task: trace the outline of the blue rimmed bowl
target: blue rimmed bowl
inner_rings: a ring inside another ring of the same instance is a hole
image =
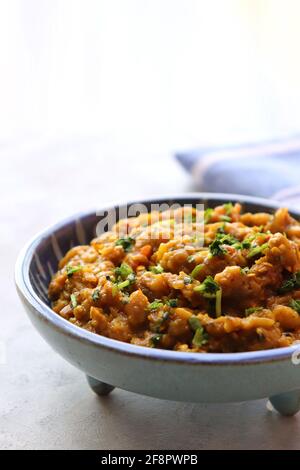
[[[120,210],[126,204],[103,208],[101,218],[96,211],[77,215],[63,221],[39,234],[24,247],[17,261],[15,275],[17,290],[24,306],[33,324],[48,343],[69,362],[86,374],[91,387],[98,395],[105,395],[115,387],[158,398],[194,402],[231,402],[251,400],[268,397],[273,405],[281,414],[291,415],[300,410],[300,346],[252,352],[226,354],[222,353],[210,353],[204,354],[179,352],[135,346],[89,332],[72,324],[52,311],[47,296],[47,291],[51,276],[57,269],[58,261],[67,250],[76,245],[88,243],[96,234],[96,227],[101,219],[113,210]],[[228,201],[241,203],[245,211],[259,211],[272,212],[279,207],[278,203],[262,199],[236,195],[223,194],[197,193],[134,202],[142,203],[149,207],[153,203],[169,203],[192,204],[203,203],[207,206],[213,207]],[[293,216],[299,219],[299,214],[293,212]]]

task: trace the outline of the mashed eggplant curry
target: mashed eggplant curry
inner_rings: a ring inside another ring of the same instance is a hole
[[[59,263],[59,270],[54,276],[49,287],[49,295],[55,312],[72,323],[95,333],[136,345],[190,352],[227,352],[250,351],[288,346],[300,338],[300,224],[288,214],[287,209],[280,209],[273,215],[265,213],[241,213],[241,205],[228,203],[213,209],[207,209],[201,214],[193,207],[139,215],[138,217],[120,220],[110,232],[106,232],[86,246],[78,246],[71,249]],[[199,214],[204,222],[199,225]]]

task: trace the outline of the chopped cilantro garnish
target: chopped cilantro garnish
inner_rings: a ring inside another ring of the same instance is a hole
[[[173,308],[177,307],[178,303],[178,299],[168,299],[170,300],[166,300],[168,301],[166,302],[168,306],[171,306],[169,307]]]
[[[236,248],[240,247],[240,243],[239,242],[235,237],[230,234],[217,233],[214,241],[209,245],[209,249],[212,255],[215,256],[220,256],[226,254],[227,252],[226,247],[225,249],[223,245],[235,246]]]
[[[290,307],[294,310],[299,314],[300,314],[300,300],[296,300],[292,299],[289,303],[289,307]]]
[[[251,258],[256,256],[260,254],[263,254],[263,252],[267,247],[268,249],[268,243],[261,244],[263,245],[253,247],[249,252],[247,256],[247,258]]]
[[[96,288],[93,293],[92,295],[92,299],[95,303],[96,302],[100,299],[101,294],[100,296],[100,289],[98,288]]]
[[[211,208],[207,208],[206,210],[205,208],[204,215],[204,223],[207,224],[209,223],[212,217],[214,210]]]
[[[291,291],[297,287],[300,287],[300,271],[291,276],[290,278],[284,281],[278,292],[281,294],[284,294]]]
[[[216,296],[216,292],[220,290],[220,287],[217,283],[213,278],[212,276],[207,276],[205,280],[199,285],[194,288],[194,291],[197,292],[201,293],[205,298],[215,298]]]
[[[222,294],[222,290],[221,288],[213,278],[212,276],[208,276],[200,285],[195,287],[193,291],[200,293],[204,298],[211,299],[215,299],[215,312],[217,317],[218,317],[222,314],[221,309]]]
[[[223,243],[233,246],[238,245],[239,247],[240,243],[239,240],[237,238],[230,234],[225,234],[222,238],[222,236],[219,238],[223,239]]]
[[[157,345],[159,344],[162,337],[162,334],[157,334],[153,335],[150,339],[150,341],[153,347],[159,346]]]
[[[133,272],[127,276],[127,279],[117,284],[117,288],[120,290],[122,290],[126,288],[135,283],[136,279],[136,278]]]
[[[129,286],[130,285],[130,281],[128,279],[124,281],[117,284],[118,289],[121,290]]]
[[[74,273],[75,273],[81,270],[82,268],[82,266],[67,266],[66,269],[67,275],[68,277],[72,277]]]
[[[248,316],[252,314],[263,310],[263,307],[250,307],[245,309],[245,316]]]
[[[117,240],[115,243],[116,246],[122,246],[125,252],[129,252],[132,247],[132,246],[135,242],[134,238],[133,238],[129,236],[127,237],[123,237]]]
[[[220,215],[220,220],[226,222],[231,222],[231,217],[227,215],[222,215],[221,217]]]
[[[135,282],[136,278],[134,273],[132,269],[128,264],[124,263],[122,263],[119,267],[115,268],[116,282],[117,280],[116,287],[117,289],[122,290],[131,285]]]
[[[148,309],[151,310],[156,310],[161,307],[163,307],[164,303],[159,300],[157,300],[153,301],[153,302],[149,304]]]
[[[200,328],[196,330],[196,331],[192,341],[193,345],[197,347],[201,347],[206,344],[207,344],[208,338],[207,334],[204,332],[203,328]]]
[[[268,247],[267,243],[265,243],[259,246],[254,243],[254,245],[252,248],[252,242],[254,242],[256,238],[263,236],[264,238],[268,235],[265,233],[258,232],[258,233],[253,234],[246,238],[241,242],[241,249],[250,249],[250,250],[247,256],[249,258],[256,256],[264,251],[264,249]]]
[[[120,278],[124,280],[131,274],[133,273],[133,271],[131,267],[127,264],[126,263],[122,263],[120,266],[120,267],[115,268],[115,274],[118,280],[118,278]]]
[[[215,304],[216,316],[218,317],[222,315],[222,305],[221,307],[222,299],[222,292],[221,287],[216,293],[216,306]]]
[[[194,315],[193,315],[189,318],[188,322],[191,328],[195,333],[195,334],[192,341],[193,345],[197,347],[201,347],[202,345],[206,344],[208,340],[208,336],[203,327],[199,319]]]
[[[162,300],[158,299],[156,299],[156,300],[149,304],[148,306],[148,310],[156,310],[164,306],[164,302]],[[178,300],[176,299],[169,299],[167,300],[166,300],[165,304],[170,307],[173,308],[177,307],[178,304]],[[165,312],[167,313],[168,316],[169,314],[169,312]]]
[[[77,299],[75,294],[71,294],[70,298],[71,300],[71,304],[73,309],[77,307],[78,303],[77,304]]]
[[[241,243],[241,248],[244,249],[249,249],[251,246],[251,241],[248,239],[244,239]]]
[[[164,272],[164,271],[163,267],[159,264],[155,266],[151,266],[150,265],[149,270],[155,274],[160,274]]]
[[[270,234],[269,231],[267,233],[261,232],[260,231],[258,232],[253,233],[247,237],[244,241],[247,241],[252,242],[256,239],[260,237],[266,238],[268,234],[269,235]]]
[[[219,240],[216,238],[209,246],[210,251],[213,256],[219,256],[223,255],[227,253],[227,250],[220,245],[224,244]]]
[[[112,296],[115,297],[119,291],[118,285],[114,284],[112,287]]]
[[[230,215],[232,211],[233,207],[233,205],[230,201],[229,203],[225,203],[223,206],[224,210],[225,208],[226,214],[226,215]]]
[[[193,270],[190,275],[191,275],[192,278],[198,277],[197,276],[201,270],[202,270],[204,266],[203,264],[200,264],[196,266]]]
[[[196,331],[197,329],[202,327],[202,325],[200,321],[197,317],[198,316],[193,315],[189,318],[188,322],[190,326],[193,331]]]

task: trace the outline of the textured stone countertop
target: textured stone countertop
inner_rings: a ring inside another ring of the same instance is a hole
[[[0,340],[6,351],[6,360],[0,367],[0,449],[7,449],[186,449],[300,449],[300,414],[292,418],[284,418],[266,409],[266,400],[226,405],[210,405],[169,402],[142,396],[116,389],[110,396],[100,399],[90,391],[83,374],[67,363],[46,344],[30,324],[16,295],[13,280],[13,272],[16,256],[23,243],[40,229],[66,215],[101,204],[109,200],[160,193],[172,193],[189,190],[188,178],[168,156],[140,154],[121,154],[96,141],[73,140],[72,145],[65,142],[48,143],[35,142],[22,147],[9,145],[1,148],[1,193],[0,203],[1,223],[1,261],[0,265],[2,302]]]

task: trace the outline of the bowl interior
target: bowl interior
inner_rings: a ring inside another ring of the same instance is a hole
[[[43,235],[35,239],[34,243],[31,247],[31,252],[28,258],[28,272],[31,286],[39,299],[49,306],[50,304],[47,294],[48,286],[52,276],[57,270],[59,261],[68,250],[73,247],[80,244],[88,244],[96,235],[96,228],[98,223],[112,211],[116,211],[116,220],[119,219],[120,210],[130,205],[129,204],[123,205],[115,206],[105,210],[98,216],[99,212],[79,215],[63,222],[43,233]],[[206,207],[214,207],[225,202],[239,202],[243,205],[242,211],[255,211],[273,212],[277,205],[276,203],[247,197],[227,195],[190,195],[185,197],[154,199],[155,204],[173,204],[175,203],[196,205],[202,202]],[[142,201],[149,210],[152,202],[146,201]]]
[[[69,249],[79,244],[84,245],[89,243],[92,238],[96,236],[96,225],[99,220],[95,213],[67,221],[65,224],[55,227],[53,232],[47,234],[37,241],[37,245],[34,248],[29,266],[29,277],[32,288],[39,298],[50,307],[50,302],[47,294],[50,281],[53,274],[57,271],[59,261]]]

